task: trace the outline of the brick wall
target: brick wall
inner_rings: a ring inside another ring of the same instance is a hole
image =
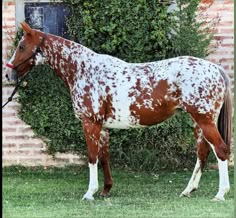
[[[3,152],[3,165],[19,164],[29,166],[41,165],[46,166],[52,165],[57,166],[62,166],[71,163],[82,164],[84,157],[71,154],[61,154],[57,153],[54,159],[52,156],[45,153],[46,147],[45,143],[39,138],[35,137],[30,127],[18,118],[17,114],[17,110],[20,106],[15,100],[3,109],[3,128],[2,132]],[[234,47],[233,4],[233,0],[229,1],[225,0],[218,1],[208,0],[213,3],[212,7],[206,11],[209,17],[215,17],[217,14],[222,19],[217,27],[217,33],[216,37],[221,40],[220,46],[214,50],[214,53],[209,56],[208,59],[218,64],[222,65],[232,80],[232,90],[233,88],[234,64]],[[4,67],[6,62],[7,52],[10,48],[15,32],[15,1],[11,1],[3,1],[2,7],[3,17],[2,21],[3,23],[2,33],[3,39],[3,58],[2,62],[3,73],[4,75]],[[5,85],[5,80],[3,77],[2,99],[4,103],[12,92],[13,88]],[[202,2],[208,2],[207,0]]]
[[[234,7],[233,0],[217,0],[219,1],[214,1],[213,5],[206,11],[208,17],[212,18],[218,16],[219,16],[220,20],[219,25],[217,25],[217,30],[215,38],[220,41],[220,44],[208,58],[208,60],[209,60],[222,66],[228,74],[230,76],[232,83],[232,90],[234,90]],[[212,0],[209,1],[211,2],[213,1]]]

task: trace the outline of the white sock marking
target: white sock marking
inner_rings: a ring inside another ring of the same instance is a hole
[[[228,162],[227,160],[223,161],[219,159],[216,153],[214,146],[210,143],[208,142],[210,145],[216,157],[218,162],[219,174],[219,188],[218,192],[215,197],[214,199],[217,200],[225,200],[224,197],[224,196],[230,189],[229,177],[228,170]]]
[[[229,191],[230,187],[229,179],[228,168],[228,162],[227,160],[223,161],[218,158],[217,157],[218,162],[219,174],[219,188],[218,192],[215,197],[215,198],[220,200],[224,200],[224,195]]]
[[[98,189],[98,168],[97,170],[98,159],[95,164],[90,164],[89,162],[89,185],[88,190],[84,196],[83,195],[83,200],[85,199],[90,200],[94,200],[94,196],[93,198],[94,193],[96,193]]]
[[[183,192],[182,191],[181,196],[190,196],[190,194],[193,190],[198,188],[199,183],[202,173],[201,169],[200,162],[199,158],[197,158],[197,162],[196,162],[194,170],[190,180],[187,186]]]

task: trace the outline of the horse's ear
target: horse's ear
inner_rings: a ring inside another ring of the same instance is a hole
[[[34,33],[33,29],[25,22],[22,22],[21,24],[22,28],[24,31],[25,32],[28,34],[33,35]]]

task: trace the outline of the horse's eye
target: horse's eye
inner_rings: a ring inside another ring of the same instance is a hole
[[[19,48],[20,51],[24,51],[25,47],[24,45],[20,45]]]

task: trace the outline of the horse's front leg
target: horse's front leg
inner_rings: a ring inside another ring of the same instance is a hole
[[[98,160],[99,145],[102,126],[101,124],[92,122],[88,119],[83,119],[83,128],[87,145],[89,164],[89,185],[88,190],[82,199],[85,200],[94,200],[94,199],[93,195],[97,192],[98,188],[98,166],[97,168]]]
[[[108,130],[104,130],[104,128],[101,132],[100,142],[99,149],[99,159],[103,170],[104,178],[104,188],[100,195],[104,197],[108,196],[113,183],[111,173],[109,159],[110,161],[109,144],[109,134]]]

